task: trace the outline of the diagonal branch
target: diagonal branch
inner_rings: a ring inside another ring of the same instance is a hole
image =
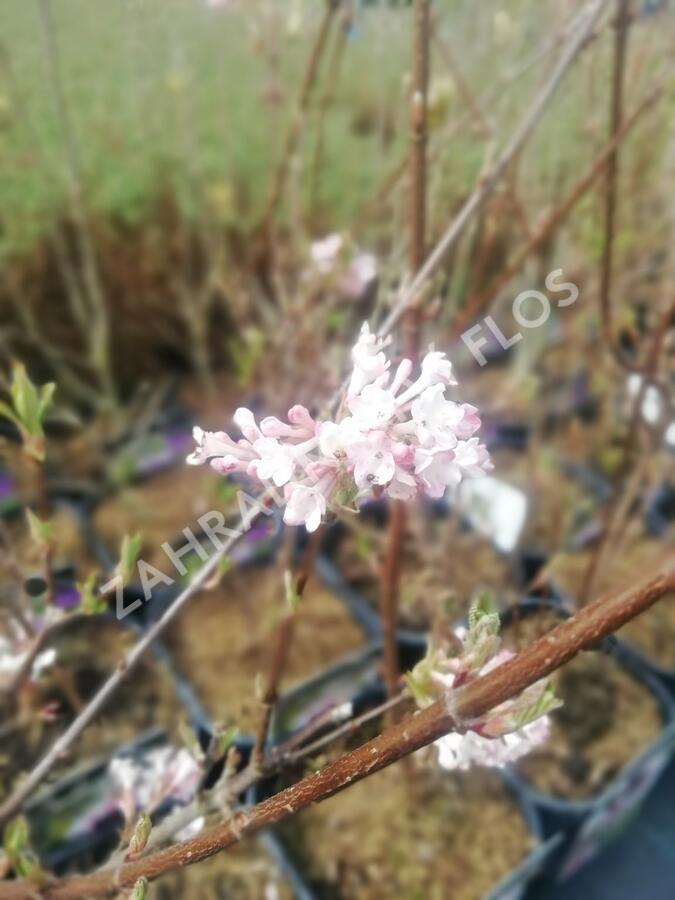
[[[675,560],[670,560],[656,575],[625,591],[603,597],[578,612],[510,660],[455,692],[450,703],[439,701],[386,730],[382,734],[315,773],[248,810],[242,810],[229,819],[206,830],[197,836],[147,857],[124,865],[116,872],[106,871],[65,879],[45,888],[41,896],[47,900],[72,900],[76,898],[104,896],[115,890],[130,888],[142,877],[152,880],[171,870],[203,860],[267,826],[278,823],[311,804],[327,798],[429,744],[453,730],[461,730],[463,722],[480,717],[569,661],[581,650],[592,648],[675,587]],[[35,890],[26,881],[5,884],[0,892],[2,900],[31,900]]]

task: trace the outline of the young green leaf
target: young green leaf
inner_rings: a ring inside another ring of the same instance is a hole
[[[222,730],[217,730],[213,737],[212,744],[212,755],[215,760],[219,760],[223,758],[233,744],[238,734],[238,730],[235,726],[231,726]]]
[[[128,855],[134,857],[141,853],[146,845],[152,829],[152,823],[150,818],[146,813],[142,813],[137,821],[129,844]]]
[[[26,508],[26,516],[32,540],[38,545],[42,547],[47,547],[52,544],[54,538],[52,524],[45,520],[40,519],[30,508]]]
[[[20,431],[24,447],[24,452],[40,463],[45,459],[45,444],[43,426],[44,417],[51,403],[55,389],[55,383],[48,383],[39,388],[35,387],[28,376],[25,367],[22,363],[15,362],[13,365],[12,382],[10,390],[11,408],[5,403],[0,404],[0,413],[11,420]]]
[[[140,532],[133,535],[126,535],[123,537],[120,549],[120,557],[117,565],[115,571],[122,579],[123,583],[126,584],[131,580],[140,552],[142,540]]]
[[[29,834],[29,829],[27,820],[25,816],[20,815],[8,823],[4,832],[4,849],[8,856],[13,860],[23,853],[28,844]]]
[[[147,896],[148,884],[149,884],[147,878],[143,877],[136,881],[133,890],[130,900],[146,900]]]
[[[97,589],[98,573],[94,571],[89,574],[84,582],[77,582],[76,587],[80,595],[80,610],[87,615],[95,615],[104,612],[107,607],[107,603],[104,597],[102,597]]]

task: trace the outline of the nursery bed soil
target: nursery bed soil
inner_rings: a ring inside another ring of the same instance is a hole
[[[157,474],[146,481],[122,488],[118,493],[105,499],[95,511],[93,522],[98,534],[114,558],[125,534],[141,533],[142,543],[139,557],[169,576],[176,576],[176,570],[161,548],[162,543],[174,540],[184,528],[189,527],[198,535],[197,518],[210,510],[223,510],[224,504],[220,490],[224,483],[223,478],[208,467],[195,467],[181,466]]]
[[[253,839],[249,839],[198,864],[183,867],[164,876],[148,888],[148,900],[225,900],[261,900],[266,897],[275,900],[293,900],[293,894],[265,853],[264,849]]]
[[[447,773],[437,768],[434,760],[420,765],[418,754],[411,766],[395,765],[298,814],[282,826],[281,835],[320,900],[380,900],[385,897],[406,900],[479,900],[526,857],[534,843],[520,812],[496,774],[485,769],[462,773]]]
[[[547,742],[517,763],[518,769],[527,782],[540,791],[563,799],[580,800],[599,794],[611,781],[620,769],[657,737],[662,729],[662,718],[657,700],[645,686],[627,672],[612,658],[600,652],[590,651],[582,653],[551,676],[557,695],[563,702],[563,706],[551,714],[551,733]],[[521,618],[504,629],[504,645],[513,650],[522,649],[553,628],[561,620],[552,611],[540,611]]]
[[[57,648],[57,660],[36,681],[26,685],[17,697],[2,702],[9,704],[16,699],[16,708],[3,710],[0,721],[8,722],[16,715],[23,716],[22,725],[3,739],[0,755],[0,788],[5,792],[20,770],[24,772],[34,765],[85,704],[96,692],[133,644],[133,635],[110,622],[88,617],[69,621],[56,631],[47,646]],[[84,731],[70,752],[58,764],[55,771],[72,767],[75,762],[109,756],[125,743],[137,738],[142,732],[156,728],[174,729],[183,713],[176,699],[170,673],[150,655],[142,659],[134,671],[123,682],[100,714]],[[49,703],[58,704],[56,721],[40,724],[36,714]]]
[[[231,571],[217,588],[203,592],[191,601],[189,612],[169,627],[167,636],[177,667],[191,682],[210,715],[217,721],[224,721],[236,725],[242,733],[255,730],[260,713],[260,704],[255,695],[255,681],[259,673],[266,680],[275,634],[275,624],[285,607],[283,568],[278,565]],[[340,601],[313,578],[308,584],[299,607],[282,688],[316,674],[332,663],[363,645],[364,636]]]
[[[399,624],[406,629],[427,630],[439,621],[462,619],[468,610],[472,596],[478,588],[488,588],[502,595],[508,591],[511,581],[509,562],[498,554],[485,538],[462,527],[456,517],[424,520],[421,510],[409,515],[401,565],[401,582],[399,608]],[[335,564],[349,585],[360,592],[374,608],[378,609],[380,588],[378,574],[386,543],[386,526],[379,529],[370,525],[358,526],[358,530],[342,537],[334,554]]]
[[[629,622],[618,632],[618,636],[634,646],[653,663],[665,669],[675,669],[675,592],[669,592],[650,608]],[[642,536],[612,555],[595,585],[592,599],[610,591],[621,590],[654,572],[659,565],[663,563],[669,554],[673,554],[672,544],[669,552],[667,544]],[[553,571],[555,580],[572,599],[577,596],[591,557],[589,553],[563,555],[555,562]]]

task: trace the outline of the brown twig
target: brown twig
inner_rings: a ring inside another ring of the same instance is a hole
[[[398,691],[400,674],[397,639],[397,614],[401,567],[402,548],[405,529],[406,511],[402,501],[395,501],[390,504],[390,517],[385,555],[381,572],[379,595],[379,607],[382,631],[383,649],[383,674],[388,697],[394,697]]]
[[[409,225],[409,266],[411,274],[415,274],[425,260],[426,246],[427,163],[426,156],[428,136],[427,115],[427,102],[429,75],[429,53],[430,33],[429,0],[414,0],[413,7],[412,82],[410,101],[410,134],[409,157],[410,182]],[[380,592],[380,616],[382,620],[384,677],[388,695],[391,699],[398,692],[399,666],[396,632],[402,552],[406,523],[406,508],[401,500],[391,502],[388,541],[381,575]],[[406,311],[402,325],[404,353],[415,362],[418,355],[422,294],[415,298]]]
[[[519,66],[486,91],[477,99],[481,107],[489,108],[498,97],[515,84],[543,57],[549,55],[556,46],[565,41],[574,30],[579,27],[579,23],[584,17],[586,10],[574,14],[564,27],[548,38]],[[359,211],[358,218],[368,218],[381,206],[406,172],[408,167],[408,157],[407,152],[386,174],[374,192],[371,198],[366,201]],[[450,126],[449,133],[443,136],[446,140],[470,123],[473,113],[470,109]],[[589,42],[594,38],[595,34],[591,33],[588,38]]]
[[[613,352],[614,344],[611,297],[611,289],[613,254],[617,198],[617,188],[619,165],[619,146],[618,141],[607,159],[604,219],[604,236],[600,278],[599,299],[603,339],[608,350]],[[615,25],[615,37],[612,82],[610,101],[610,139],[616,138],[622,128],[623,112],[624,75],[626,63],[628,36],[631,18],[630,9],[632,0],[617,0],[618,10]]]
[[[675,301],[671,301],[662,312],[653,330],[643,363],[642,381],[632,404],[622,457],[615,479],[614,490],[604,514],[604,525],[601,536],[586,569],[580,591],[579,602],[583,603],[592,594],[600,576],[607,554],[607,549],[629,514],[633,500],[640,486],[642,471],[635,453],[641,431],[642,407],[648,386],[657,384],[658,372],[667,334],[675,316]],[[632,482],[627,489],[621,490],[631,476]]]
[[[153,880],[168,871],[206,859],[267,826],[278,823],[313,803],[319,802],[431,743],[454,729],[461,729],[464,722],[479,718],[569,661],[581,650],[592,648],[675,587],[675,562],[671,561],[657,574],[628,590],[603,597],[578,612],[511,659],[442,700],[390,727],[377,737],[326,766],[316,773],[249,809],[240,811],[226,821],[205,830],[195,837],[122,866],[116,871],[104,871],[54,882],[43,889],[41,896],[46,900],[72,900],[104,896],[116,890],[130,889],[141,876]],[[31,900],[36,890],[27,881],[3,884],[0,895],[4,900]]]
[[[325,0],[325,9],[307,65],[292,119],[286,135],[281,155],[274,174],[271,188],[263,217],[264,228],[268,230],[273,221],[282,198],[292,159],[297,148],[306,114],[316,81],[319,68],[336,12],[340,4],[340,0]]]
[[[488,139],[493,136],[493,129],[481,106],[480,100],[476,98],[455,57],[449,45],[442,36],[435,17],[431,17],[431,34],[441,59],[447,68],[463,101],[480,129],[482,137]],[[530,226],[524,205],[517,191],[512,171],[509,169],[505,174],[505,188],[525,237],[530,237]]]
[[[353,11],[349,0],[342,0],[343,7],[330,58],[328,62],[321,93],[318,100],[317,111],[316,136],[311,170],[310,207],[312,214],[316,212],[319,200],[319,183],[322,170],[325,128],[325,119],[332,100],[347,43]]]
[[[291,605],[284,613],[277,626],[266,687],[262,700],[262,710],[251,758],[251,765],[255,771],[262,771],[264,755],[273,711],[278,699],[279,686],[284,674],[295,627],[296,609]],[[302,560],[294,579],[293,588],[296,598],[301,599],[312,570],[315,557],[320,542],[321,528],[310,537],[304,552]]]
[[[410,283],[405,287],[379,330],[379,334],[388,334],[404,314],[410,303],[414,303],[421,289],[438,269],[463,233],[464,229],[494,191],[510,162],[522,148],[538,123],[555,92],[571,65],[591,38],[596,24],[609,0],[593,0],[586,8],[582,25],[578,27],[568,45],[563,51],[548,80],[537,94],[531,105],[489,172],[465,202]]]
[[[555,231],[561,225],[604,170],[612,153],[646,111],[651,108],[663,94],[663,86],[659,85],[647,95],[630,116],[623,121],[619,130],[592,162],[588,170],[576,183],[556,209],[547,216],[536,229],[530,238],[500,273],[498,277],[482,292],[474,296],[472,300],[453,322],[452,331],[453,335],[458,335],[479,315],[490,306],[493,301],[520,270],[525,262]]]
[[[355,733],[361,726],[399,706],[408,694],[401,692],[381,704],[346,722],[323,736],[308,744],[304,744],[298,750],[284,755],[283,752],[279,757],[282,762],[286,761],[293,763],[312,755],[342,737],[346,737]]]

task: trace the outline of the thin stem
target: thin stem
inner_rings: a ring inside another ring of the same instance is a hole
[[[280,758],[282,762],[289,762],[294,763],[312,755],[342,737],[350,736],[363,725],[399,706],[402,702],[408,696],[406,692],[401,692],[377,706],[352,719],[309,744],[304,745],[296,751],[285,755],[281,754]]]
[[[297,149],[306,114],[316,81],[319,68],[328,39],[335,14],[340,4],[340,0],[325,0],[325,9],[307,65],[296,106],[285,140],[281,155],[273,179],[272,185],[263,217],[264,227],[269,228],[274,220],[283,195],[293,157]]]
[[[613,255],[617,199],[617,187],[619,167],[619,146],[617,142],[607,161],[604,221],[604,235],[599,295],[603,340],[610,351],[614,345],[611,300],[611,290]],[[615,36],[612,85],[610,100],[610,138],[614,138],[619,134],[623,119],[624,74],[626,65],[627,48],[630,19],[631,0],[617,0],[618,8],[615,26]]]
[[[429,74],[429,49],[430,37],[429,0],[414,0],[413,9],[412,84],[410,103],[410,135],[409,158],[410,180],[409,233],[409,266],[411,274],[416,273],[424,261],[426,248],[427,180],[427,105]],[[391,502],[388,542],[382,571],[380,589],[380,614],[382,623],[384,675],[388,696],[392,699],[398,691],[399,664],[396,634],[400,588],[401,561],[406,524],[406,508],[401,500]],[[417,296],[407,309],[403,321],[403,341],[405,354],[415,362],[418,355],[422,296]]]
[[[455,245],[467,225],[491,195],[511,160],[522,148],[538,123],[569,68],[590,39],[595,25],[610,0],[593,0],[586,9],[583,25],[577,30],[561,55],[549,79],[539,92],[517,128],[490,171],[466,201],[416,275],[403,291],[379,330],[379,334],[386,335],[392,330],[409,306],[418,296],[421,289],[442,264],[448,253]]]
[[[592,593],[601,573],[607,554],[608,547],[612,544],[623,523],[628,518],[632,504],[640,486],[643,468],[640,464],[640,457],[636,457],[636,450],[641,430],[643,403],[648,387],[657,383],[659,368],[667,334],[675,317],[675,301],[671,301],[662,312],[654,328],[646,351],[642,381],[633,402],[621,461],[616,477],[613,494],[605,511],[603,531],[585,572],[580,594],[581,604]],[[634,473],[628,487],[624,487],[632,472]]]
[[[256,739],[251,759],[251,765],[255,771],[262,771],[264,753],[273,711],[278,699],[279,686],[285,671],[294,630],[296,615],[296,609],[290,606],[284,613],[277,626],[267,683],[262,701],[263,705],[261,716],[256,735]],[[312,569],[320,538],[321,528],[310,539],[304,551],[302,561],[294,579],[293,589],[297,599],[302,598]]]
[[[622,124],[620,129],[592,162],[587,172],[579,179],[556,209],[541,222],[529,239],[495,279],[483,292],[474,296],[471,303],[458,314],[452,325],[452,334],[458,335],[484,310],[488,308],[492,302],[520,270],[525,262],[555,231],[566,219],[604,170],[613,151],[632,129],[645,112],[652,107],[663,94],[663,86],[661,84],[647,95],[634,111]]]
[[[352,11],[348,0],[344,0],[339,26],[327,68],[321,93],[318,100],[317,107],[316,137],[311,172],[310,201],[310,208],[313,215],[317,211],[319,200],[319,186],[322,169],[326,115],[332,101],[347,43],[351,23]]]
[[[85,207],[81,160],[63,82],[60,52],[52,9],[51,0],[37,0],[47,63],[49,67],[50,84],[65,157],[66,182],[71,212],[81,260],[84,282],[86,286],[91,313],[89,350],[92,363],[99,377],[108,402],[116,407],[117,397],[110,356],[110,340],[107,304]]]
[[[385,557],[381,573],[379,600],[379,606],[382,630],[384,679],[388,697],[393,697],[398,693],[400,673],[397,639],[397,615],[400,584],[402,551],[406,519],[406,511],[402,501],[395,501],[390,504],[390,516]]]
[[[553,35],[546,38],[533,54],[529,57],[517,68],[511,71],[479,96],[478,103],[484,108],[490,108],[495,101],[522,78],[541,58],[547,56],[575,30],[584,16],[584,11],[577,13],[559,30]],[[358,219],[370,217],[383,203],[407,170],[408,157],[407,152],[385,176],[371,197],[359,210]],[[465,114],[459,117],[444,134],[445,140],[470,124],[473,113],[469,109]]]
[[[480,101],[474,95],[450,47],[443,37],[434,16],[431,22],[431,34],[441,59],[447,68],[465,104],[479,127],[483,138],[490,139],[493,135],[493,129],[481,107]],[[529,238],[530,228],[524,206],[518,194],[511,169],[505,173],[505,187],[525,236]]]
[[[675,587],[675,562],[671,561],[654,576],[628,590],[601,598],[578,612],[511,659],[441,700],[388,728],[377,737],[326,766],[316,773],[249,809],[239,811],[227,820],[203,831],[195,837],[122,866],[116,871],[101,871],[88,875],[72,877],[46,886],[41,896],[47,900],[72,900],[83,897],[100,897],[112,891],[131,888],[141,876],[152,880],[171,870],[203,860],[270,825],[280,822],[312,804],[325,799],[429,744],[453,730],[464,728],[463,723],[479,718],[568,662],[581,650],[592,648]],[[35,893],[30,883],[18,881],[4,886],[3,900],[29,900]]]
[[[227,539],[198,572],[165,612],[131,649],[115,670],[34,768],[26,775],[0,807],[0,824],[5,823],[16,814],[26,800],[45,779],[53,767],[79,737],[85,729],[102,710],[114,692],[133,669],[148,648],[216,570],[221,560],[228,552],[241,535],[241,532]],[[250,507],[242,518],[241,531],[246,531],[259,513],[258,507]]]

